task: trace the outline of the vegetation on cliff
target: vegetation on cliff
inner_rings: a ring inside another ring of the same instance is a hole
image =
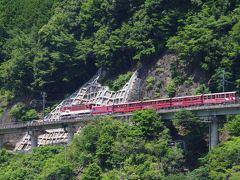
[[[39,99],[41,90],[47,92],[49,99],[54,100],[62,98],[66,94],[74,91],[101,67],[106,71],[108,76],[120,77],[116,80],[111,79],[105,82],[110,85],[113,90],[118,90],[130,76],[130,74],[118,75],[129,70],[139,68],[152,62],[166,52],[171,52],[177,56],[178,60],[171,64],[171,79],[167,82],[157,82],[154,77],[147,79],[146,88],[158,91],[165,83],[167,96],[174,96],[178,87],[182,84],[190,84],[195,81],[195,77],[188,77],[189,73],[200,77],[200,86],[194,90],[196,94],[207,92],[218,92],[222,90],[222,80],[224,75],[226,91],[239,90],[240,86],[240,34],[240,0],[235,0],[128,0],[1,0],[0,5],[0,117],[9,105],[15,104],[10,112],[13,117],[20,121],[31,120],[39,117],[36,111],[29,107],[32,98]],[[84,179],[116,179],[120,177],[119,169],[121,164],[122,172],[121,177],[132,179],[210,179],[239,178],[239,146],[239,117],[230,117],[223,130],[230,135],[229,141],[221,144],[206,156],[206,127],[200,123],[199,119],[189,112],[179,112],[173,124],[175,132],[166,127],[158,116],[150,110],[142,112],[137,112],[132,119],[133,126],[125,122],[108,119],[102,121],[96,120],[85,129],[80,135],[76,137],[71,147],[67,148],[67,154],[63,147],[40,147],[30,154],[12,154],[1,150],[0,163],[0,179],[71,179],[80,176]],[[177,142],[170,146],[174,140],[170,135],[183,139],[190,148],[185,153],[179,146]],[[183,167],[191,165],[195,170],[190,173],[182,174]],[[164,70],[159,66],[155,73],[163,74]],[[196,163],[198,157],[202,157],[200,164]],[[155,93],[155,97],[159,97],[160,93]],[[186,125],[185,121],[191,122]]]

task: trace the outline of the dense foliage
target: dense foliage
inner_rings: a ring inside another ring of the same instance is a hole
[[[168,134],[168,130],[163,123],[160,117],[153,110],[137,111],[131,119],[132,125],[126,122],[112,119],[96,120],[85,128],[81,134],[77,137],[75,139],[70,150],[70,160],[74,163],[76,167],[83,167],[84,177],[94,176],[92,174],[101,174],[103,179],[120,179],[119,169],[121,168],[121,175],[125,180],[126,178],[133,179],[159,179],[169,174],[175,174],[181,171],[184,160],[183,159],[183,152],[177,145],[172,147],[168,145],[172,140]]]
[[[50,147],[44,146],[46,147],[42,147],[35,149],[32,153],[26,154],[15,154],[15,155],[8,153],[4,150],[0,151],[1,158],[0,159],[0,180],[12,180],[33,179],[66,179],[70,179],[73,175],[73,170],[71,165],[64,161],[63,157],[60,152],[63,152],[63,148],[58,146],[48,146]]]
[[[172,79],[167,82],[166,91],[168,96],[174,96],[180,84],[191,84],[194,78],[187,76],[189,72],[201,77],[201,85],[195,90],[196,94],[221,91],[225,83],[225,91],[240,90],[240,0],[234,0],[89,0],[0,0],[0,114],[1,116],[14,96],[22,100],[39,97],[41,91],[46,91],[51,99],[57,99],[67,93],[72,92],[88,79],[101,67],[111,76],[141,67],[159,57],[166,52],[174,52],[180,60],[170,66]],[[239,116],[234,117],[226,124],[225,129],[230,136],[230,140],[221,144],[207,155],[203,157],[206,152],[206,127],[192,113],[183,111],[178,113],[173,121],[174,133],[170,131],[152,110],[135,113],[131,120],[131,124],[111,119],[96,120],[82,131],[80,135],[76,137],[71,147],[66,151],[58,147],[40,147],[30,154],[18,154],[14,155],[5,151],[0,151],[0,179],[73,179],[78,176],[84,179],[119,179],[121,175],[126,179],[223,179],[227,177],[234,179],[239,179],[239,137],[239,131],[240,120]],[[11,110],[11,115],[20,121],[34,119],[39,117],[36,111],[21,103],[17,103]],[[110,79],[107,83],[114,90],[120,89],[130,77],[130,73],[118,76],[117,80]],[[179,172],[188,164],[195,168],[198,157],[202,157],[201,165],[190,174],[185,175]],[[187,147],[184,154],[178,143],[174,143],[170,134],[184,141]],[[157,80],[152,77],[147,80],[147,90],[153,88]],[[163,72],[164,68],[156,71]],[[179,71],[183,67],[185,71]]]
[[[229,91],[239,86],[239,81],[240,75],[238,70],[239,68],[240,46],[239,42],[240,38],[239,34],[240,28],[239,20],[240,16],[240,1],[236,0],[231,1],[229,0],[219,0],[215,1],[207,1],[203,3],[200,12],[189,15],[185,20],[185,25],[178,31],[176,36],[171,37],[168,41],[168,47],[178,54],[182,61],[190,66],[194,67],[199,66],[205,74],[206,78],[210,83],[214,83],[212,89],[216,91],[222,91],[222,83],[221,81],[224,75],[227,82],[227,90]]]
[[[68,92],[79,86],[77,82],[82,83],[94,73],[97,67],[103,67],[109,74],[115,74],[120,72],[124,69],[128,69],[139,63],[150,61],[152,57],[162,53],[165,48],[166,40],[176,32],[179,25],[184,24],[179,20],[184,17],[194,3],[189,0],[184,0],[184,2],[163,0],[159,1],[154,0],[128,1],[116,0],[118,1],[94,0],[85,1],[81,0],[74,0],[66,1],[51,0],[39,1],[40,0],[22,1],[2,1],[0,5],[1,12],[0,17],[0,64],[1,88],[9,89],[20,95],[35,94],[42,90],[52,93],[57,97],[56,90],[60,94]],[[61,88],[66,86],[70,88]]]
[[[86,180],[95,179],[119,179],[121,175],[125,179],[160,179],[171,174],[178,174],[183,169],[184,159],[183,152],[178,143],[171,145],[172,140],[169,134],[169,130],[161,120],[160,116],[150,109],[142,111],[136,112],[131,119],[131,124],[122,120],[118,120],[110,118],[104,119],[96,119],[86,126],[80,134],[75,137],[71,146],[67,148],[56,146],[46,146],[35,149],[32,153],[26,154],[19,154],[13,155],[4,151],[0,151],[0,179],[8,180],[15,179],[49,179],[54,180],[65,179],[75,179],[76,176],[81,177]]]
[[[165,52],[170,50],[179,56],[181,66],[186,68],[186,73],[197,68],[201,73],[197,76],[204,76],[201,88],[197,89],[195,93],[214,91],[220,91],[222,87],[222,78],[225,77],[226,90],[234,90],[240,87],[239,61],[239,9],[239,0],[185,0],[181,1],[159,0],[141,0],[137,1],[129,0],[125,1],[121,0],[45,0],[41,1],[37,0],[24,1],[20,0],[1,0],[0,5],[0,89],[13,92],[16,97],[39,97],[41,91],[48,92],[48,99],[58,99],[67,93],[71,93],[94,74],[99,67],[103,68],[109,76],[115,76],[119,74],[151,62]],[[181,83],[189,83],[185,78],[186,74],[178,72],[177,66],[172,71],[172,80],[167,83],[166,89],[168,96],[173,96]],[[129,75],[119,77],[119,81],[108,81],[111,89],[116,90],[122,87]],[[147,88],[151,89],[153,85],[149,83]]]
[[[79,0],[52,0],[10,1],[2,0],[0,5],[0,87],[13,91],[19,95],[33,95],[43,90],[52,93],[52,98],[74,90],[94,73],[96,72],[96,68],[102,67],[110,74],[117,74],[123,70],[128,70],[139,64],[148,63],[168,49],[174,51],[187,66],[200,67],[206,76],[206,80],[214,91],[221,90],[222,86],[221,80],[224,72],[228,91],[239,87],[240,75],[238,70],[239,66],[239,18],[239,0],[219,0],[189,0],[179,1],[159,0],[123,1],[91,0],[87,1]],[[169,95],[174,94],[174,90],[179,83],[175,80],[168,84]],[[70,88],[61,88],[66,86]]]
[[[76,179],[81,178],[85,180],[100,179],[108,180],[113,179],[144,179],[154,180],[163,179],[179,180],[183,179],[190,180],[204,179],[209,180],[224,179],[229,176],[231,180],[240,178],[239,169],[240,137],[232,137],[229,141],[222,143],[217,147],[204,156],[206,147],[203,141],[203,137],[204,127],[200,124],[200,120],[194,116],[191,112],[185,111],[181,111],[177,113],[173,123],[178,131],[179,137],[182,141],[172,139],[170,135],[175,130],[172,128],[167,128],[161,117],[151,109],[141,111],[135,112],[131,119],[130,123],[123,120],[109,118],[103,119],[96,118],[81,131],[79,135],[76,135],[73,142],[70,147],[52,146],[47,146],[36,148],[32,153],[24,154],[13,154],[3,150],[0,151],[0,179],[9,180],[17,179],[62,180]],[[230,126],[239,121],[238,116],[229,121],[230,133],[233,129],[238,130],[238,126]],[[197,158],[201,154],[200,164],[197,168],[193,169],[196,165]],[[186,172],[184,168],[189,168],[190,172]]]
[[[211,151],[208,155],[201,159],[202,166],[192,172],[193,175],[201,179],[206,179],[221,180],[227,178],[225,177],[230,177],[230,179],[239,179],[240,176],[239,172],[240,168],[239,163],[240,143],[240,139],[239,137],[235,137],[229,141],[221,144],[216,148]]]

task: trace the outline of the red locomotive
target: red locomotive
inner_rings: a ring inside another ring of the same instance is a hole
[[[210,105],[228,103],[232,103],[238,100],[238,92],[234,91],[234,92],[207,94],[192,96],[177,97],[173,98],[160,99],[144,101],[135,102],[106,106],[95,106],[95,104],[91,104],[74,106],[62,106],[60,109],[61,116],[76,116],[84,114],[98,114],[121,113],[125,113],[134,111],[139,110],[147,109],[151,108],[155,109],[172,108],[179,108],[191,106]]]
[[[86,114],[90,114],[92,111],[92,107],[96,104],[86,104],[88,105],[84,105],[68,106],[64,106],[60,107],[60,112],[61,116],[79,115]]]

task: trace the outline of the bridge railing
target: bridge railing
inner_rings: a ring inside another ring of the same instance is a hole
[[[0,124],[0,129],[3,129],[16,128],[26,127],[29,122],[16,122],[12,123]]]
[[[85,116],[71,117],[65,117],[64,119],[60,119],[55,121],[49,121],[37,120],[25,122],[17,122],[5,124],[0,124],[0,130],[6,129],[21,128],[34,127],[47,125],[62,124],[67,123],[84,122],[94,118],[96,116],[88,115],[83,115]],[[236,106],[236,104],[240,105],[239,101],[235,102],[234,102],[226,104],[212,104],[208,106],[199,106],[181,107],[177,108],[179,109],[183,109],[185,108],[190,109],[194,108],[193,109],[199,108],[199,109],[214,108],[218,107],[217,108],[227,107]],[[158,109],[157,111],[168,111],[177,110],[174,108],[170,108],[172,109]]]
[[[42,120],[35,121],[21,122],[17,122],[4,124],[0,124],[0,130],[2,129],[6,129],[21,128],[32,127],[48,125],[60,124],[69,123],[73,123],[83,121],[89,120],[89,116],[88,118],[84,117],[86,118],[80,117],[76,117],[78,118],[67,118],[55,121],[40,121]]]

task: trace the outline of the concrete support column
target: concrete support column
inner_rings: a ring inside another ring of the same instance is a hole
[[[74,131],[75,133],[74,128],[72,125],[68,125],[68,126],[64,128],[64,129],[67,134],[67,145],[70,145],[73,140],[74,136]]]
[[[210,135],[210,150],[217,146],[219,140],[218,127],[219,118],[216,116],[212,116],[211,119]]]
[[[3,147],[3,136],[5,135],[0,134],[0,151]]]
[[[38,137],[39,133],[35,130],[31,130],[29,131],[28,132],[29,136],[30,134],[31,144],[31,150],[32,150],[38,146]]]

